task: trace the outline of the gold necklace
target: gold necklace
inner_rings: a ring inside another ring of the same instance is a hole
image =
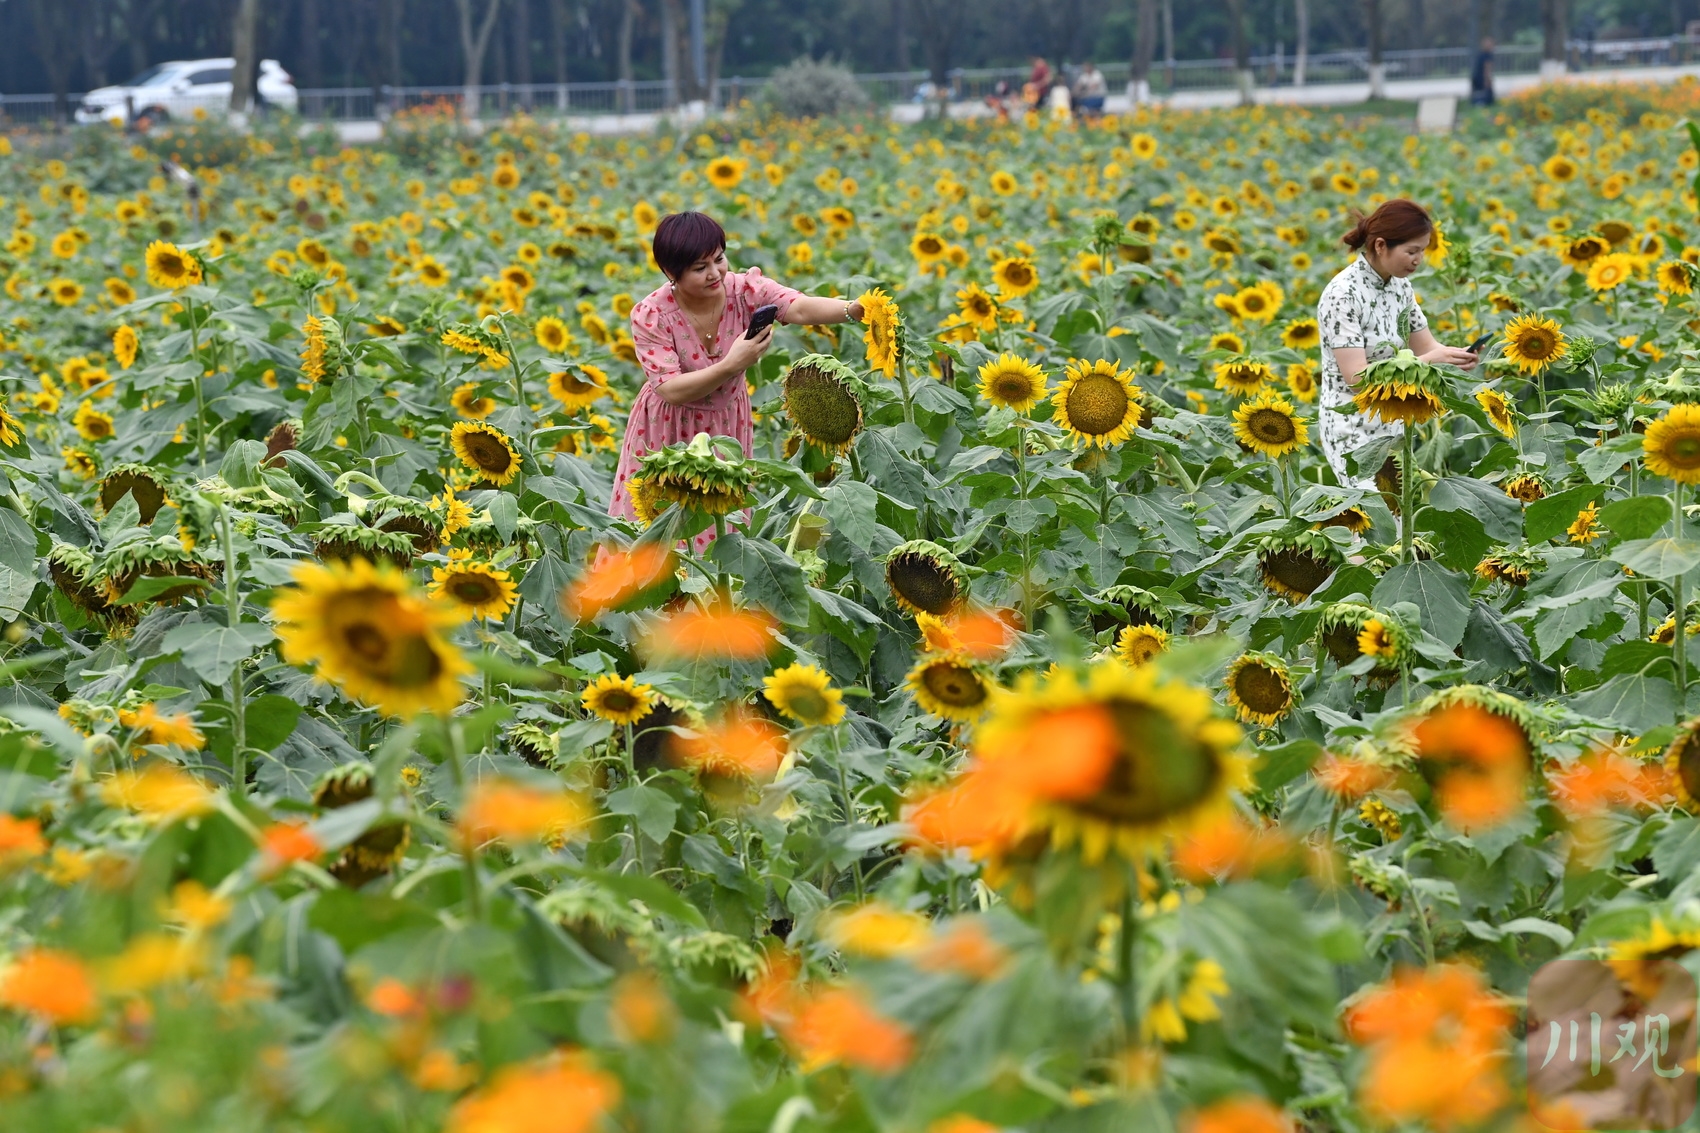
[[[694,314],[681,303],[680,308],[684,313],[689,323],[707,352],[711,355],[718,355],[718,327],[725,310],[724,304],[714,317],[709,328],[705,330]]]

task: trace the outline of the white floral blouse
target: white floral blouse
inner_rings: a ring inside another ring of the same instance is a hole
[[[1351,406],[1353,398],[1332,352],[1337,349],[1364,348],[1368,362],[1386,359],[1405,346],[1410,336],[1428,327],[1408,278],[1383,279],[1361,255],[1329,282],[1318,301],[1317,316],[1322,344],[1320,437],[1325,456],[1343,484],[1373,488],[1373,480],[1350,477],[1345,455],[1372,440],[1400,434],[1401,425],[1368,418],[1357,412],[1344,414],[1332,411],[1334,406]]]

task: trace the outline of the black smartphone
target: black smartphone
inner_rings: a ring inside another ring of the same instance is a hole
[[[778,306],[769,304],[759,307],[753,312],[745,338],[752,339],[756,337],[776,320],[778,313]]]
[[[1471,353],[1478,353],[1482,347],[1486,345],[1495,335],[1491,332],[1481,336],[1466,348]]]

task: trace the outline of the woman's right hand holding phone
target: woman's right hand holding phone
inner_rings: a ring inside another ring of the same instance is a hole
[[[732,373],[741,373],[759,360],[771,345],[775,328],[771,323],[752,339],[740,334],[728,349],[723,361]]]
[[[1442,345],[1438,345],[1419,357],[1423,361],[1435,364],[1444,364],[1466,369],[1474,367],[1478,360],[1478,355],[1468,350]]]

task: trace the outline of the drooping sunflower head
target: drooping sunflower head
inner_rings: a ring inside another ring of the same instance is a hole
[[[1563,359],[1566,353],[1566,340],[1557,321],[1530,312],[1512,320],[1504,329],[1504,357],[1525,374],[1535,374]]]
[[[845,716],[842,691],[832,686],[828,673],[813,665],[793,664],[766,676],[763,682],[765,696],[779,713],[805,726],[823,725],[828,726],[840,722]]]
[[[1064,379],[1050,397],[1055,407],[1054,421],[1073,437],[1091,446],[1106,448],[1123,443],[1130,437],[1141,421],[1143,393],[1133,380],[1132,373],[1113,362],[1076,360],[1069,363]]]
[[[1538,473],[1527,471],[1519,471],[1501,484],[1507,496],[1525,503],[1531,503],[1546,497],[1546,482]]]
[[[1146,590],[1136,586],[1118,584],[1107,587],[1090,596],[1088,603],[1092,611],[1091,623],[1094,634],[1122,625],[1162,625],[1169,616],[1168,608],[1163,602]]]
[[[1341,554],[1333,542],[1319,532],[1307,531],[1295,534],[1267,536],[1258,543],[1260,576],[1265,588],[1272,593],[1296,603],[1304,601],[1332,575],[1341,562]]]
[[[810,354],[793,363],[783,379],[783,394],[786,413],[809,443],[827,453],[842,453],[848,450],[862,426],[861,384],[850,367],[826,355]]]
[[[1044,833],[1053,852],[1075,847],[1088,865],[1113,855],[1136,862],[1160,848],[1163,842],[1227,811],[1231,791],[1246,787],[1248,779],[1240,726],[1222,717],[1206,689],[1164,678],[1156,665],[1131,668],[1117,660],[1097,663],[1082,674],[1071,667],[1057,669],[1043,678],[1028,672],[1012,690],[998,692],[975,740],[974,754],[988,774],[1004,777],[1032,799],[1024,823],[1032,833]]]
[[[645,455],[640,461],[638,470],[649,507],[657,511],[669,503],[708,516],[728,514],[747,503],[754,473],[736,441],[729,438],[711,438],[707,433],[698,433],[689,444],[669,446]],[[723,455],[716,447],[722,447],[739,454],[735,457]]]
[[[313,667],[318,676],[390,716],[408,717],[421,712],[449,713],[461,699],[460,677],[472,668],[439,633],[459,621],[457,613],[420,597],[404,573],[359,558],[349,563],[303,564],[294,571],[294,585],[279,591],[272,605],[285,661]]]
[[[108,589],[110,600],[117,604],[143,578],[182,580],[153,593],[150,600],[173,605],[205,589],[204,585],[217,577],[218,569],[204,558],[185,548],[178,536],[174,533],[122,543],[108,548],[99,559],[99,572]]]
[[[99,505],[102,513],[109,513],[127,494],[134,499],[139,509],[139,523],[144,526],[150,525],[161,507],[169,503],[169,484],[153,469],[146,465],[135,463],[124,463],[113,467],[100,481],[98,492]]]
[[[1294,704],[1292,681],[1286,664],[1276,655],[1264,652],[1247,652],[1230,664],[1225,679],[1228,703],[1232,706],[1241,721],[1260,724],[1266,727],[1275,725],[1290,712]]]
[[[1251,397],[1262,391],[1265,385],[1273,381],[1275,377],[1273,370],[1263,362],[1247,357],[1236,357],[1217,364],[1214,368],[1214,384],[1216,388],[1241,397]]]
[[[1357,536],[1362,536],[1368,532],[1374,524],[1371,517],[1363,508],[1353,505],[1318,522],[1316,526],[1320,529],[1330,527],[1341,527]]]
[[[1657,269],[1656,277],[1661,293],[1684,295],[1691,294],[1694,286],[1695,265],[1682,260],[1672,260],[1663,262]]]
[[[512,608],[517,597],[517,589],[506,570],[498,569],[489,563],[462,555],[452,555],[448,566],[433,569],[433,584],[429,595],[459,612],[465,619],[502,618]]]
[[[1146,664],[1161,654],[1168,651],[1170,636],[1161,626],[1152,624],[1141,624],[1124,626],[1116,638],[1115,655],[1130,667],[1138,667]]]
[[[1516,419],[1515,408],[1507,398],[1497,390],[1485,387],[1475,391],[1475,398],[1492,426],[1503,435],[1509,438],[1516,437]]]
[[[1594,230],[1614,249],[1628,242],[1636,233],[1634,226],[1622,219],[1610,218],[1597,223]]]
[[[451,434],[451,446],[459,460],[482,480],[497,486],[503,486],[513,481],[520,471],[521,458],[513,443],[502,430],[484,422],[460,421],[454,425]]]
[[[1446,412],[1442,398],[1449,380],[1439,368],[1421,361],[1407,348],[1388,360],[1370,364],[1362,373],[1354,400],[1359,411],[1376,417],[1385,423],[1421,424]]]
[[[958,558],[942,546],[927,540],[910,540],[892,549],[885,561],[887,583],[899,607],[912,613],[923,612],[939,616],[953,612],[966,596],[966,578]]]
[[[1046,376],[1037,365],[1013,354],[1003,353],[993,360],[981,366],[978,372],[981,396],[992,405],[1011,409],[1017,412],[1026,412],[1047,396]]]
[[[964,723],[978,719],[987,708],[994,685],[966,652],[926,653],[911,670],[906,679],[906,684],[922,710],[944,719]]]
[[[1643,440],[1643,460],[1649,472],[1684,484],[1700,483],[1700,404],[1679,404],[1673,406],[1663,415],[1648,425]]]
[[[142,608],[136,605],[115,606],[110,603],[110,589],[93,557],[86,549],[55,541],[47,558],[48,573],[59,590],[72,605],[112,629],[126,629],[136,624]]]
[[[1274,458],[1285,456],[1308,444],[1307,420],[1299,416],[1291,402],[1281,395],[1271,392],[1265,392],[1243,402],[1234,414],[1234,433],[1241,443],[1256,452]]]
[[[560,403],[566,412],[573,413],[588,407],[609,394],[608,375],[599,367],[589,364],[566,367],[550,373],[548,380],[548,392]]]
[[[1319,625],[1323,647],[1336,664],[1342,667],[1352,664],[1362,653],[1359,641],[1366,624],[1378,618],[1377,611],[1367,605],[1351,602],[1335,602],[1324,609]]]
[[[655,689],[648,684],[639,684],[633,677],[614,674],[606,674],[586,686],[581,695],[581,705],[596,716],[616,724],[635,724],[653,711],[658,701]]]
[[[336,523],[324,525],[314,536],[314,554],[324,563],[346,563],[360,561],[389,564],[402,571],[411,566],[418,551],[413,536],[403,531],[386,531],[359,524]]]
[[[857,300],[863,307],[864,339],[866,358],[869,368],[889,378],[895,377],[899,363],[902,328],[898,306],[883,289],[875,288],[863,293]]]
[[[1670,788],[1684,808],[1692,811],[1700,811],[1700,718],[1684,724],[1665,751],[1664,764]]]
[[[1544,560],[1531,552],[1502,549],[1484,556],[1474,569],[1478,576],[1491,581],[1502,582],[1514,587],[1525,587],[1534,573],[1544,566]]]

